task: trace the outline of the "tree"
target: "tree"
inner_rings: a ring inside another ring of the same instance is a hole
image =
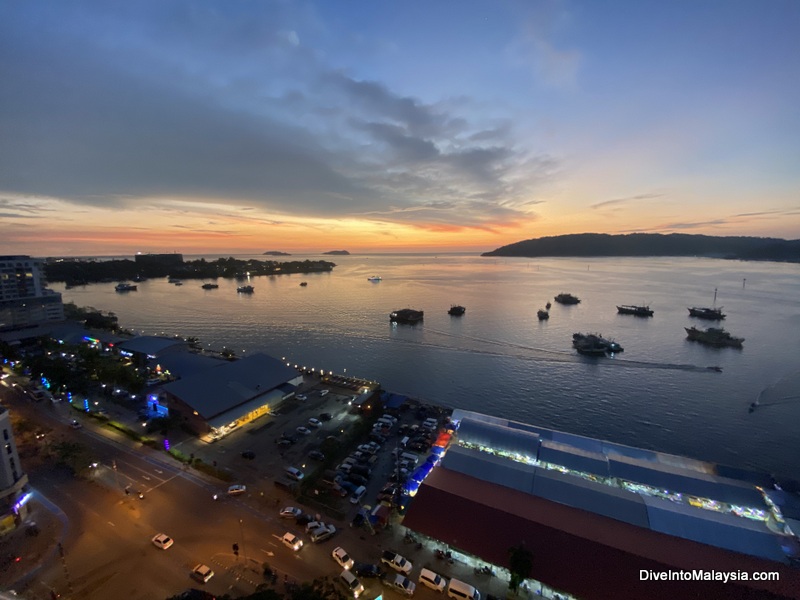
[[[509,584],[509,588],[516,594],[520,585],[531,576],[532,564],[533,555],[524,545],[524,541],[517,546],[510,547],[508,551],[510,556],[509,563],[509,570],[511,575]]]

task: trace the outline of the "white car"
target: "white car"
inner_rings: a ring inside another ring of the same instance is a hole
[[[307,400],[307,396],[303,394],[298,394],[297,396],[296,394],[296,399],[301,401],[305,401]]]
[[[161,549],[165,550],[169,548],[174,544],[174,540],[165,534],[159,533],[152,538],[152,544]]]
[[[350,558],[346,551],[341,547],[336,547],[332,552],[332,557],[342,568],[346,570],[350,570],[354,566],[354,562],[352,558]]]
[[[326,540],[332,536],[336,533],[336,528],[332,525],[328,525],[319,527],[311,531],[309,537],[313,543],[319,543]]]
[[[304,477],[304,473],[298,469],[294,467],[286,467],[285,470],[287,477],[295,481],[301,481]]]
[[[308,421],[309,426],[316,428],[318,428],[322,426],[322,422],[319,420],[315,418],[310,418]]]
[[[297,518],[302,514],[302,510],[298,508],[294,507],[284,507],[280,512],[280,517],[285,518]]]
[[[246,493],[247,489],[245,485],[241,484],[236,484],[228,487],[227,494],[230,496],[235,496],[240,495]]]
[[[386,582],[389,586],[403,594],[409,596],[413,596],[416,585],[402,574],[398,574],[391,578],[387,579]]]
[[[299,434],[304,435],[309,435],[311,434],[311,430],[306,427],[302,426],[300,426],[296,428],[296,432]]]
[[[206,583],[214,576],[214,572],[211,568],[206,565],[202,564],[197,564],[193,569],[191,575],[194,579],[202,583]]]
[[[303,546],[303,541],[297,536],[290,532],[286,532],[281,539],[281,540],[284,545],[296,552],[300,550]]]
[[[82,427],[81,423],[74,419],[73,419],[70,424],[70,427],[74,429],[79,429]]]

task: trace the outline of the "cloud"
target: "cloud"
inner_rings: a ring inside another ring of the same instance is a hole
[[[596,209],[612,207],[616,207],[642,200],[647,200],[664,197],[664,194],[657,194],[652,193],[648,194],[643,194],[622,198],[604,201],[590,205],[590,209]]]

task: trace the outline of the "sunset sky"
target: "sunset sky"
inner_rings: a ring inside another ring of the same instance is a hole
[[[351,252],[484,251],[527,238],[581,232],[672,232],[800,238],[800,3],[796,0],[577,1],[499,0],[374,1],[69,1],[6,0],[0,3],[0,253],[41,256],[131,254],[135,252],[242,253],[276,250],[299,253],[346,249]]]

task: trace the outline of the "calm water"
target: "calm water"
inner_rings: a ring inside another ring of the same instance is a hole
[[[253,278],[254,295],[236,294],[238,281],[219,279],[219,290],[202,290],[198,280],[187,280],[180,288],[159,279],[141,283],[137,292],[118,294],[109,283],[63,291],[65,300],[118,314],[122,326],[149,334],[196,336],[217,350],[227,345],[241,355],[260,350],[291,362],[377,380],[387,389],[435,403],[469,409],[617,442],[741,466],[756,467],[800,479],[800,389],[786,382],[800,367],[800,265],[696,259],[502,259],[446,255],[328,257],[338,264],[332,273]],[[728,316],[723,325],[734,335],[746,338],[743,350],[709,348],[687,341],[683,326],[714,324],[688,318],[687,305],[712,306],[715,287]],[[620,342],[626,350],[613,359],[579,358],[571,348],[572,332],[599,332]],[[567,307],[553,303],[550,321],[538,322],[535,312],[562,290],[580,296],[582,304]],[[392,326],[387,318],[390,311],[407,307],[426,311],[424,325]],[[650,304],[656,315],[649,319],[618,315],[615,304]],[[762,406],[751,415],[747,409],[762,391],[776,384]],[[450,317],[446,310],[455,303],[468,307],[464,317]],[[381,283],[366,281],[371,274],[384,277]],[[724,368],[721,374],[705,369],[714,364]]]

